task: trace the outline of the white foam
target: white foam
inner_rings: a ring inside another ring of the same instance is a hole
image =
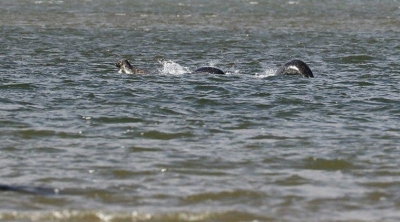
[[[236,69],[232,71],[228,70],[224,73],[227,75],[240,75],[241,74],[240,70]]]
[[[63,1],[36,1],[33,3],[38,4],[62,4],[65,2]]]
[[[298,5],[299,3],[299,1],[288,1],[288,4],[293,5]]]
[[[275,76],[276,74],[276,70],[272,69],[266,69],[264,72],[260,73],[256,73],[255,76],[257,78],[264,78],[272,76]]]
[[[170,60],[166,61],[159,61],[163,66],[163,68],[158,71],[162,74],[169,75],[180,75],[191,72],[189,69],[189,68],[182,66],[175,62]]]
[[[214,60],[209,61],[208,65],[212,67],[215,67],[219,62],[220,61],[216,59]]]

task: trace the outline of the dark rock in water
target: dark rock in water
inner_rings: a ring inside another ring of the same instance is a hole
[[[201,73],[216,74],[226,74],[223,71],[217,68],[211,67],[202,67],[197,69],[192,73]]]
[[[276,72],[277,75],[301,75],[305,77],[314,77],[314,76],[311,70],[308,65],[304,62],[300,60],[293,60],[289,62],[288,62],[280,67]]]

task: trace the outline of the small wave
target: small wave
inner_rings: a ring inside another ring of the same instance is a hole
[[[13,89],[35,89],[38,87],[30,83],[16,83],[14,84],[10,84],[0,85],[0,89],[1,89],[5,88],[4,89],[8,88]]]
[[[161,63],[163,66],[163,68],[159,70],[160,73],[166,75],[180,75],[191,72],[189,69],[189,68],[183,66],[173,61],[169,60],[167,61],[160,61],[160,65]]]
[[[62,4],[65,2],[63,1],[36,1],[33,3],[38,4]]]
[[[171,140],[175,139],[188,138],[194,136],[194,135],[192,132],[188,131],[172,133],[167,132],[155,131],[147,131],[149,132],[144,132],[140,133],[141,136],[145,138],[151,139],[162,140]]]
[[[208,64],[209,66],[214,67],[219,63],[219,60],[215,59],[208,62]]]
[[[343,170],[351,168],[354,165],[350,162],[342,159],[327,159],[319,158],[309,157],[304,159],[304,166],[306,169],[321,170],[335,170],[335,171],[339,170]]]
[[[371,60],[375,58],[371,56],[363,54],[358,54],[360,55],[352,55],[341,57],[340,59],[342,62],[351,64],[354,63],[356,64],[370,61]]]
[[[256,73],[255,76],[257,78],[264,78],[272,76],[275,76],[276,74],[276,70],[272,69],[268,69],[263,72],[261,73]]]

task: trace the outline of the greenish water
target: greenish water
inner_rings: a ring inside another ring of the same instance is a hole
[[[0,192],[0,221],[398,221],[400,217],[400,146],[399,59],[400,1],[194,1],[99,1],[16,1],[0,1],[0,125],[0,184],[13,187],[15,191]],[[304,61],[312,68],[315,78],[311,79],[293,76],[273,76],[279,65],[296,58]],[[119,74],[114,64],[124,57],[134,64],[150,70],[152,74],[143,76]],[[227,75],[191,75],[191,71],[208,64],[226,71]]]

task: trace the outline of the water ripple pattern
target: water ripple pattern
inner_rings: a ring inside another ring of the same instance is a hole
[[[53,1],[6,0],[0,2],[0,143],[0,221],[399,221],[400,213],[400,120],[400,55],[400,2],[371,0],[317,1],[259,0],[205,1],[152,1],[105,0]],[[315,76],[311,79],[297,76],[276,76],[275,72],[279,66],[293,59],[301,59],[310,66]],[[127,59],[134,65],[150,71],[148,75],[119,74],[115,63],[120,59]],[[195,69],[210,65],[223,70],[227,75],[191,74]]]

